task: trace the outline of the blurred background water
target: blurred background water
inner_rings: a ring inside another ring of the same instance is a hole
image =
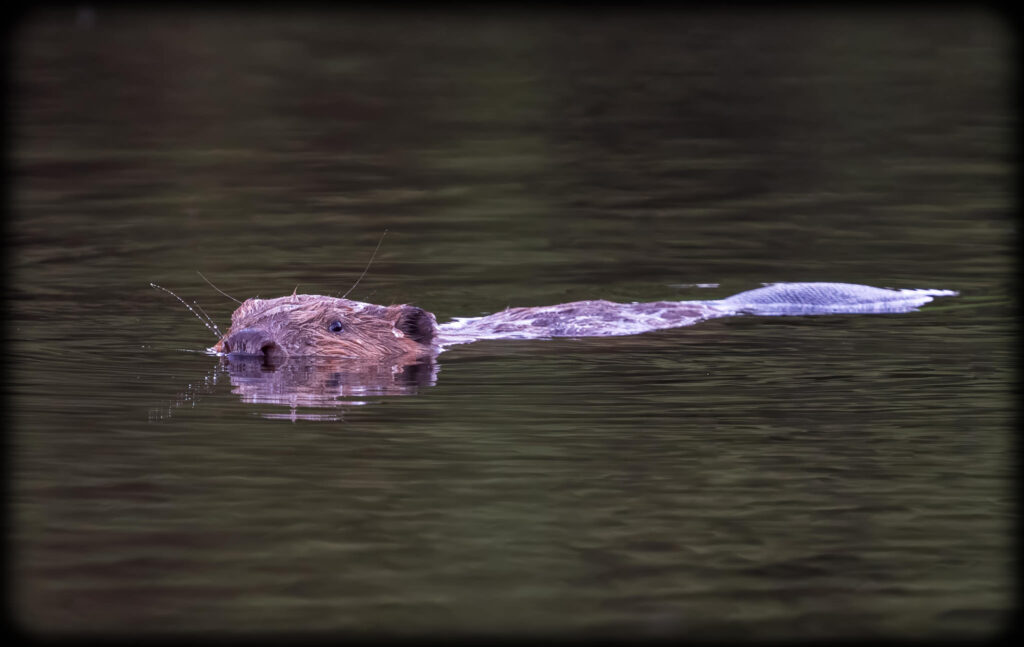
[[[501,13],[321,13],[111,10],[101,6],[28,13],[13,26],[9,93],[11,218],[8,223],[9,614],[29,633],[305,632],[674,634],[731,638],[983,637],[1001,629],[1012,606],[1014,277],[1012,39],[998,16],[967,12]],[[234,297],[343,293],[357,280],[383,230],[389,231],[371,269],[350,297],[382,304],[415,303],[444,319],[595,297],[623,301],[718,298],[771,281],[844,281],[896,287],[958,289],[962,294],[907,315],[725,319],[631,338],[481,342],[439,356],[435,384],[318,408],[245,399],[215,358],[200,353],[216,338],[151,280],[202,306],[225,328],[234,304],[205,284],[197,270]]]

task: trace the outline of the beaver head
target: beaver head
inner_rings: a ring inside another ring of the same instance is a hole
[[[247,299],[232,315],[232,324],[227,334],[219,340],[212,350],[230,355],[261,356],[268,360],[278,361],[291,357],[323,356],[373,359],[406,355],[424,355],[432,352],[437,325],[434,315],[417,307],[407,305],[381,306],[344,299],[317,295],[294,295],[273,299]]]

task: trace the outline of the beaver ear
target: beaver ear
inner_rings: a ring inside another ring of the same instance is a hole
[[[394,326],[412,340],[420,343],[431,344],[435,334],[435,327],[431,315],[422,309],[414,306],[403,306]]]

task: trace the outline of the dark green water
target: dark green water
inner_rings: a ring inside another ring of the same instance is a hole
[[[30,634],[311,631],[659,634],[730,638],[985,637],[1001,629],[1013,604],[1015,320],[1011,39],[995,17],[965,13],[536,15],[112,13],[31,13],[11,33],[11,218],[8,224],[9,614]],[[199,279],[198,270],[235,297],[343,293],[356,281],[383,230],[389,232],[369,273],[350,297],[383,304],[416,303],[444,320],[518,306],[601,298],[622,301],[718,298],[771,281],[838,281],[962,292],[905,315],[725,319],[631,338],[476,343],[441,354],[436,384],[331,407],[251,401],[204,350],[216,338],[151,280],[197,302],[225,328],[234,305]]]

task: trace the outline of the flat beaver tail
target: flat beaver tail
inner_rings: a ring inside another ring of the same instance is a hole
[[[811,282],[807,283],[779,283],[739,293],[715,302],[736,312],[769,316],[857,313],[899,313],[908,312],[931,301],[937,296],[956,296],[958,292],[951,290],[914,289],[893,289],[846,283]]]

